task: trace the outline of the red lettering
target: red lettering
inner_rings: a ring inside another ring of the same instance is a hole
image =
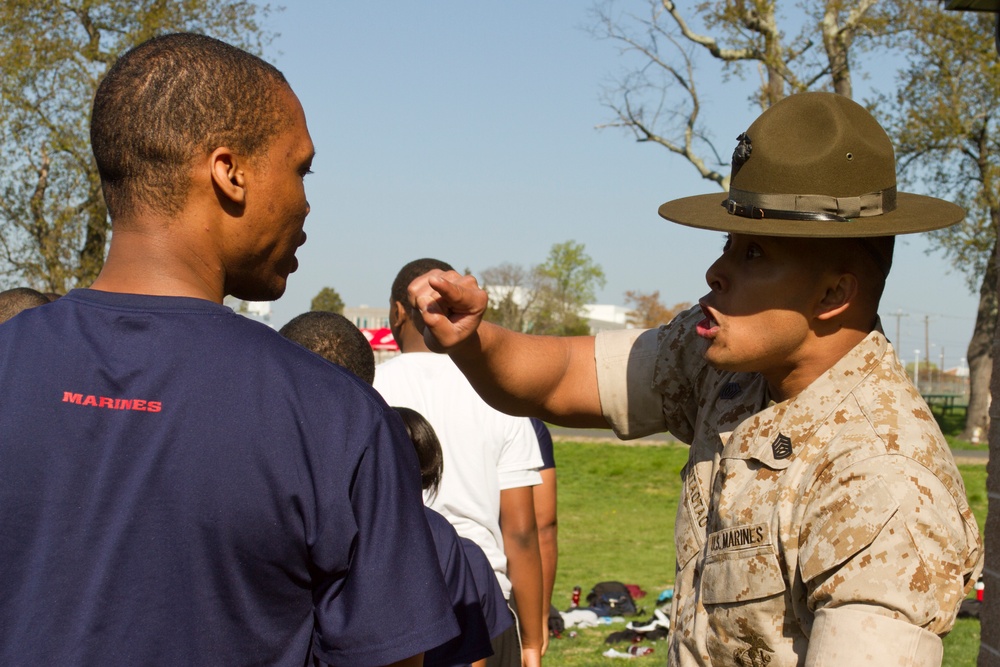
[[[128,410],[152,412],[162,412],[162,401],[149,401],[141,399],[135,399],[115,398],[103,396],[87,395],[70,391],[63,391],[62,402],[71,403],[78,405],[117,410]]]

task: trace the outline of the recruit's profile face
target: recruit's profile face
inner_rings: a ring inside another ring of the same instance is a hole
[[[726,237],[722,254],[707,271],[706,276],[710,291],[700,302],[706,317],[698,326],[698,334],[708,343],[703,356],[709,363],[722,370],[742,372],[759,372],[768,377],[794,368],[801,360],[809,340],[810,318],[818,306],[823,292],[818,279],[822,272],[815,242],[807,240],[735,234]]]
[[[237,297],[249,300],[272,300],[281,296],[285,289],[288,275],[297,269],[296,250],[305,242],[304,223],[310,209],[305,193],[304,178],[310,171],[314,150],[301,104],[289,88],[282,87],[281,92],[289,124],[272,139],[265,153],[246,162],[247,184],[245,212],[235,240],[231,263],[227,270],[228,291]]]

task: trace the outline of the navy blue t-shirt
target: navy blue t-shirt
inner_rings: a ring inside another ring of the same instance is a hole
[[[481,606],[490,638],[494,640],[514,624],[514,618],[495,573],[489,560],[480,546],[467,538],[462,537],[460,540],[479,593]]]
[[[541,419],[532,417],[530,420],[535,431],[539,443],[539,447],[543,463],[541,470],[551,469],[556,467],[554,456],[554,448],[553,443],[549,429]]]
[[[302,667],[311,652],[332,665],[372,666],[393,662],[441,644],[458,633],[422,507],[414,450],[400,421],[372,389],[352,375],[223,306],[198,299],[129,295],[77,290],[55,302],[26,312],[0,326],[0,665],[258,665]]]
[[[460,627],[460,635],[440,646],[425,652],[424,667],[459,667],[493,655],[491,637],[484,615],[484,610],[475,578],[459,536],[447,519],[426,506],[424,510],[437,550],[439,563],[451,596],[453,608]],[[490,578],[499,586],[491,567]]]

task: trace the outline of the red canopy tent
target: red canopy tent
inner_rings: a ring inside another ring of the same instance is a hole
[[[399,348],[389,328],[382,328],[372,329],[360,328],[361,332],[369,342],[374,351],[385,351],[398,352]]]

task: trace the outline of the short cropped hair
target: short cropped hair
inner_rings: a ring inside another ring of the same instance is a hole
[[[35,307],[49,303],[49,299],[43,294],[31,288],[25,287],[19,287],[0,292],[0,323],[5,322],[21,312]]]
[[[373,383],[375,372],[374,354],[369,342],[357,327],[344,316],[336,313],[323,311],[311,311],[295,317],[280,329],[280,334],[321,356],[331,362],[344,367],[369,384]]]
[[[192,33],[175,33],[154,38],[126,52],[111,68],[97,89],[91,119],[91,142],[111,220],[143,208],[169,215],[179,212],[189,194],[191,162],[201,153],[206,154],[223,145],[251,159],[265,152],[271,139],[291,122],[283,113],[279,92],[287,83],[281,72],[258,57],[216,39]]]
[[[421,475],[421,487],[432,495],[436,494],[441,482],[443,470],[443,454],[440,442],[433,428],[423,415],[416,411],[405,407],[393,407],[401,417],[417,453]]]
[[[390,299],[392,304],[398,302],[409,308],[409,302],[407,289],[410,283],[418,277],[429,271],[436,269],[444,271],[450,271],[454,270],[450,264],[433,258],[421,258],[407,263],[398,273],[392,284]]]

